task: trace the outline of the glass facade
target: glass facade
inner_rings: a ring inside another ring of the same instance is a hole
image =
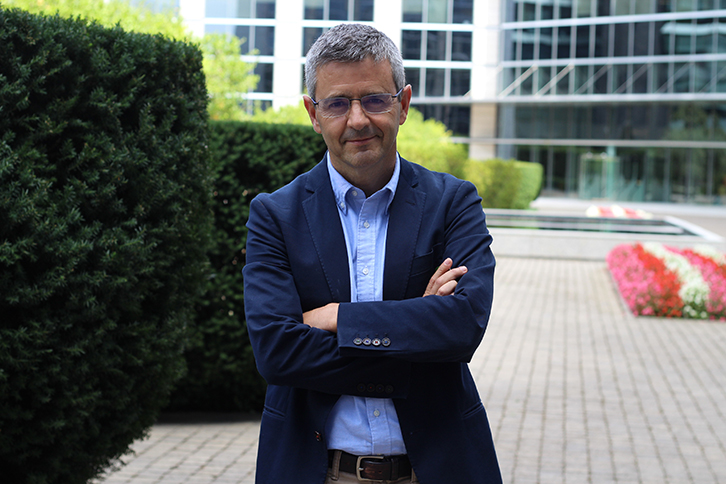
[[[456,104],[456,101],[469,93],[471,86],[473,19],[473,0],[402,0],[402,31],[400,44],[406,70],[406,76],[413,89],[413,105],[423,113],[426,118],[433,118],[442,122],[455,133],[468,136],[470,125],[470,106]]]
[[[259,81],[254,91],[256,95],[249,96],[248,110],[253,110],[253,100],[260,106],[266,106],[271,104],[273,88],[275,31],[276,0],[206,0],[205,7],[205,33],[220,33],[232,35],[245,40],[241,47],[241,55],[248,55],[254,52],[256,65],[254,71],[259,77]]]
[[[304,0],[304,19],[308,21],[303,29],[302,50],[303,59],[312,45],[320,36],[330,28],[329,21],[345,21],[368,22],[373,21],[374,7],[374,0]],[[304,64],[301,68],[302,76],[301,92],[306,92],[304,69]]]
[[[501,33],[501,69],[498,102],[498,155],[543,163],[546,176],[545,193],[596,199],[604,194],[590,190],[584,172],[594,154],[613,161],[617,174],[616,190],[611,195],[620,200],[726,203],[726,0],[506,0]]]

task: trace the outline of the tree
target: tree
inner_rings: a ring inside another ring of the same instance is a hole
[[[244,120],[249,117],[244,110],[240,108],[240,104],[243,100],[244,93],[253,90],[259,79],[258,76],[250,74],[252,66],[240,60],[239,52],[244,40],[221,34],[206,34],[201,45],[204,56],[204,71],[207,77],[207,88],[210,95],[210,103],[208,108],[211,118],[215,120]]]
[[[253,90],[259,79],[253,74],[254,64],[243,61],[239,55],[244,39],[217,34],[207,34],[201,39],[194,39],[183,24],[183,19],[171,8],[164,9],[160,12],[154,12],[142,2],[138,5],[134,5],[128,0],[2,0],[2,7],[14,7],[38,14],[52,15],[57,14],[63,17],[79,17],[94,20],[104,26],[111,27],[119,25],[125,30],[142,33],[160,34],[173,39],[199,44],[204,56],[204,70],[207,80],[207,88],[210,102],[208,107],[211,119],[228,120],[240,120],[248,117],[239,104],[245,93]]]

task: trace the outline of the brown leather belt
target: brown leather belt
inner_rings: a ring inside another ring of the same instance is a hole
[[[412,472],[412,468],[409,459],[407,455],[385,456],[358,456],[342,451],[329,450],[328,467],[333,468],[335,453],[340,452],[340,457],[339,470],[348,473],[356,475],[359,481],[394,481],[401,478],[411,476]]]

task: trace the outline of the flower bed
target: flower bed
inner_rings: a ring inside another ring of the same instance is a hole
[[[607,255],[607,263],[620,292],[627,305],[636,316],[644,315],[662,317],[683,317],[726,321],[726,255],[708,246],[697,246],[691,249],[683,249],[666,246],[658,243],[649,243],[617,246]]]

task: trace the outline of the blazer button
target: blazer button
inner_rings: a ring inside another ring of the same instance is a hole
[[[315,438],[318,442],[322,441],[322,434],[318,431],[316,431],[315,434]]]
[[[381,340],[377,338],[376,338],[372,340],[372,344],[377,347],[381,345]]]
[[[364,340],[363,338],[363,345],[368,346],[370,346],[372,342],[373,341],[369,338],[367,336]]]
[[[365,393],[367,386],[363,383],[359,383],[357,386],[357,391],[361,393]]]
[[[388,394],[389,394],[393,393],[394,389],[395,388],[391,385],[387,385],[385,388],[385,392]]]
[[[363,342],[363,341],[360,337],[356,337],[353,341],[353,342],[356,346],[360,346]]]
[[[367,387],[367,391],[370,393],[374,393],[376,389],[376,385],[372,383],[369,383]]]
[[[387,338],[383,338],[381,342],[384,347],[387,347],[391,345],[391,341],[390,339],[386,337]]]

